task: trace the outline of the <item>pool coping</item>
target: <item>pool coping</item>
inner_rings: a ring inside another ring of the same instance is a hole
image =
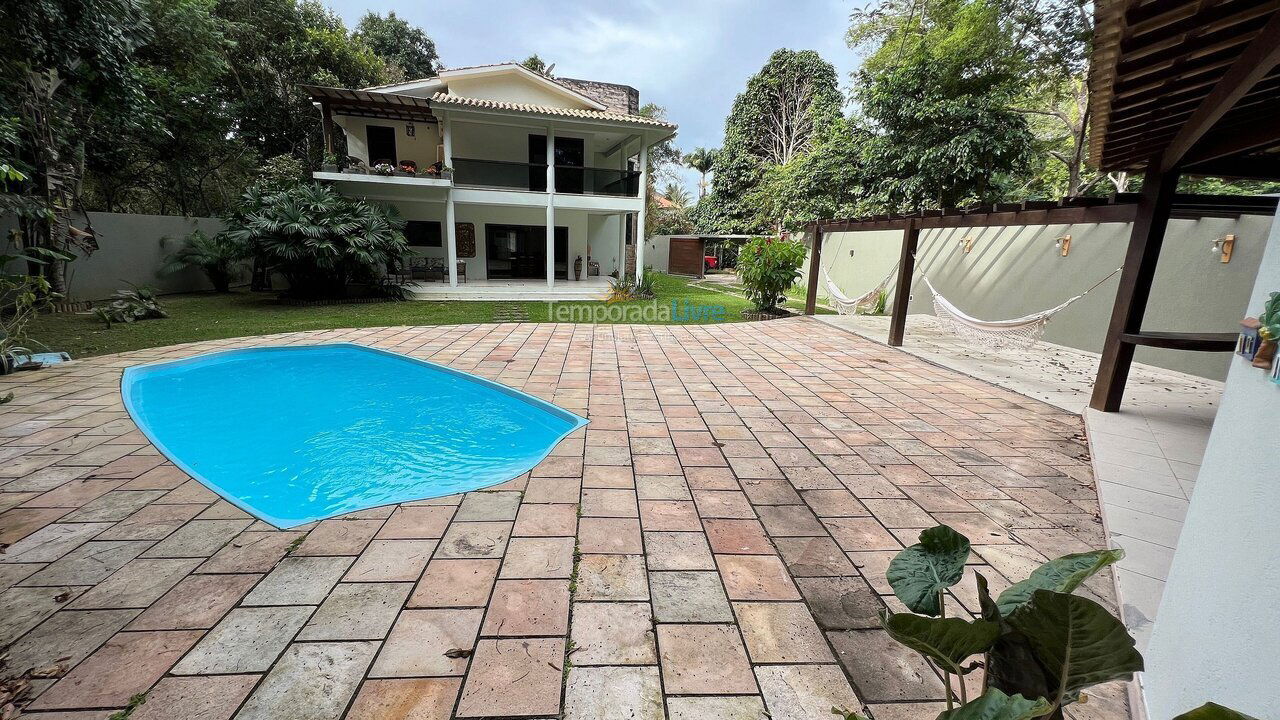
[[[470,489],[464,492],[482,491],[508,482],[529,472],[549,456],[560,443],[573,433],[589,424],[589,420],[543,399],[481,376],[434,362],[379,348],[351,342],[335,342],[300,345],[270,345],[209,351],[181,358],[143,363],[124,368],[119,381],[122,401],[127,413],[138,429],[159,452],[185,473],[232,504],[256,518],[280,529],[289,529],[332,518],[376,508],[459,494],[455,491],[437,495],[426,495],[415,500],[399,500],[312,518],[298,522],[273,516],[253,507],[196,471],[158,439],[134,408],[131,378],[149,369],[195,364],[213,357],[248,354],[270,351],[349,347],[415,363],[480,384],[544,410],[571,423],[572,427],[562,433],[522,471],[516,475]]]

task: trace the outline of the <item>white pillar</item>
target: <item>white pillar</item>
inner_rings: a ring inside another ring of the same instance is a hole
[[[643,259],[646,237],[646,214],[648,198],[647,186],[648,174],[647,162],[648,158],[648,145],[642,138],[640,152],[640,165],[639,194],[642,201],[637,217],[636,241],[636,275],[637,281],[644,272],[644,264]]]
[[[546,178],[547,192],[546,215],[546,272],[547,286],[550,290],[554,285],[555,261],[555,213],[554,209],[555,179],[554,129],[548,126],[546,134]]]
[[[619,242],[617,264],[617,276],[619,280],[625,280],[625,255],[627,227],[629,217],[627,213],[621,213],[614,216],[618,219],[619,225]]]
[[[448,194],[446,200],[445,228],[447,263],[449,283],[453,288],[458,285],[457,267],[456,229],[455,216],[455,206],[451,188],[446,191]]]
[[[441,160],[444,167],[452,167],[452,143],[451,122],[450,118],[447,114],[442,117],[441,128],[442,134],[443,156]]]

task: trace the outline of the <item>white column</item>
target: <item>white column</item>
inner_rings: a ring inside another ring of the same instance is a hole
[[[546,270],[547,286],[550,290],[554,285],[555,261],[555,213],[554,209],[555,181],[554,130],[548,126],[546,134],[546,178],[547,192],[546,215]]]
[[[452,187],[446,189],[446,207],[445,230],[447,262],[449,283],[453,287],[457,287],[457,264],[456,231],[454,200],[452,196]],[[441,125],[442,135],[443,155],[442,162],[445,167],[452,167],[452,143],[450,118],[447,114],[443,116]]]
[[[618,219],[619,225],[619,241],[617,265],[618,276],[619,280],[625,280],[625,262],[626,234],[627,224],[629,220],[627,213],[621,213],[614,216]]]
[[[451,121],[449,116],[446,113],[442,118],[441,124],[443,152],[442,162],[445,167],[452,167],[452,142]]]
[[[646,238],[646,213],[648,198],[647,190],[648,170],[647,166],[648,154],[648,145],[642,138],[640,152],[640,165],[639,194],[642,201],[637,217],[636,241],[636,275],[637,281],[644,272],[643,256]]]

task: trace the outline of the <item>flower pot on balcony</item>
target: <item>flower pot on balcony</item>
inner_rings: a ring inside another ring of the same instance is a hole
[[[582,269],[583,267],[583,260],[581,256],[577,256],[574,263],[574,270],[575,280],[581,280]]]
[[[338,172],[338,166],[335,164],[322,164],[321,169],[322,172],[330,173],[334,173]]]
[[[1270,369],[1274,358],[1276,357],[1277,341],[1273,340],[1263,340],[1259,346],[1257,352],[1252,361],[1252,366],[1257,368],[1266,369]]]

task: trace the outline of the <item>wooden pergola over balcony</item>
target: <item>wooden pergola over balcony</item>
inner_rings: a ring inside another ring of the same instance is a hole
[[[1095,41],[1090,73],[1091,105],[1090,155],[1093,164],[1103,170],[1141,172],[1144,179],[1091,403],[1095,409],[1111,412],[1119,409],[1136,347],[1149,346],[1192,351],[1230,351],[1235,333],[1174,333],[1143,329],[1142,324],[1168,222],[1175,209],[1177,179],[1183,174],[1256,179],[1280,179],[1280,12],[1280,0],[1096,0],[1095,5]]]
[[[424,98],[408,95],[309,85],[299,85],[300,89],[310,95],[313,101],[320,107],[322,115],[322,130],[325,152],[333,152],[333,114],[415,122],[439,122],[431,110],[431,102]]]

